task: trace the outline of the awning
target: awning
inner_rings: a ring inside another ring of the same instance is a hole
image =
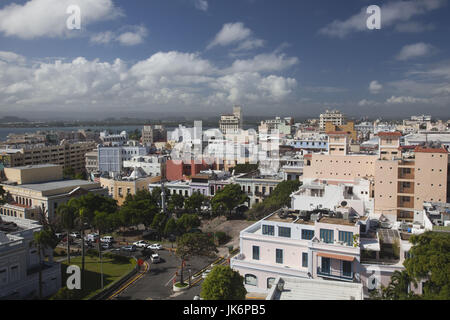
[[[335,259],[347,261],[352,261],[356,258],[354,257],[346,256],[342,255],[334,254],[320,252],[316,254],[318,256]]]

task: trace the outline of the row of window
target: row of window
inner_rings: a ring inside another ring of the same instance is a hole
[[[253,246],[252,251],[252,256],[253,260],[259,260],[260,258],[260,247],[258,246]],[[276,258],[275,256],[276,263],[283,264],[283,249],[276,249]],[[308,268],[308,253],[303,252],[302,255],[302,267]]]
[[[9,270],[9,282],[11,283],[19,280],[20,276],[19,270],[19,266],[17,265],[13,265],[15,266],[11,266]],[[6,285],[8,282],[8,270],[7,268],[3,268],[1,269],[0,270],[0,285]]]
[[[320,239],[327,243],[334,243],[334,231],[327,229],[320,229]],[[352,246],[353,240],[353,232],[339,231],[339,240]],[[275,226],[271,225],[262,225],[262,234],[266,235],[275,236]],[[278,236],[290,238],[291,236],[291,228],[278,226]],[[302,229],[301,234],[301,240],[311,240],[314,236],[314,230]]]

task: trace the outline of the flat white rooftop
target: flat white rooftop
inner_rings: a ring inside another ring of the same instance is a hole
[[[269,300],[363,300],[363,286],[359,283],[352,283],[336,281],[315,279],[298,278],[292,277],[282,277],[276,279],[266,299]],[[277,284],[280,280],[284,282],[283,290],[281,293],[277,288]]]

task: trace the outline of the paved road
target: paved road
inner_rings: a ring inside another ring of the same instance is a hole
[[[150,299],[155,300],[178,299],[187,300],[191,300],[200,293],[200,283],[190,289],[179,293],[174,293],[172,289],[173,280],[175,272],[179,271],[181,260],[165,249],[158,253],[161,258],[161,263],[155,264],[150,263],[149,271],[141,278],[114,298],[118,300],[146,300]],[[187,262],[184,274],[185,279],[188,280],[189,270],[190,268],[192,275],[215,260],[202,257],[196,257]]]

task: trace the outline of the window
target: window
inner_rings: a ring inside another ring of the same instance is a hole
[[[4,269],[0,269],[0,284],[4,284],[3,285],[7,284],[8,280],[7,275],[7,270],[5,267]]]
[[[276,263],[282,264],[283,262],[283,250],[281,249],[276,249]]]
[[[333,230],[325,229],[320,229],[320,239],[326,243],[333,243],[334,241],[334,232]]]
[[[339,241],[346,243],[351,246],[353,242],[353,233],[351,232],[339,231]]]
[[[245,283],[246,285],[257,286],[257,277],[254,275],[250,274],[246,274],[245,277]]]
[[[11,266],[10,271],[10,281],[13,282],[18,281],[19,279],[19,266],[17,265],[13,265],[15,266]]]
[[[253,246],[253,259],[255,260],[259,260],[260,248],[259,246]]]
[[[311,240],[314,236],[314,230],[310,230],[302,229],[302,239],[307,240]]]
[[[267,289],[270,289],[272,286],[275,280],[275,278],[267,278]]]
[[[291,237],[291,228],[285,227],[278,227],[278,236],[283,237],[291,238],[289,237]]]
[[[269,235],[274,236],[274,226],[268,225],[263,225],[262,228],[262,234],[265,235]]]
[[[304,253],[306,252],[302,253],[302,267],[303,267],[307,268],[308,266],[308,253]]]

